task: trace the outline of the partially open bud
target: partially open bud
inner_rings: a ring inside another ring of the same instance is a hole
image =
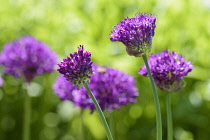
[[[112,31],[112,33],[110,39],[112,41],[119,41],[123,43],[126,47],[126,50],[129,55],[137,57],[141,57],[141,56],[150,52],[151,51],[152,43],[152,39],[154,35],[154,30],[156,26],[155,24],[156,20],[156,19],[151,13],[150,15],[144,14],[139,14],[132,18],[125,18],[125,19],[120,22],[122,23],[117,24]]]

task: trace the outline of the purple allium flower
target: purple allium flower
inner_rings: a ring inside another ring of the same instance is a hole
[[[91,54],[89,51],[85,52],[84,53],[84,48],[81,44],[79,48],[78,46],[78,52],[70,53],[70,57],[65,58],[60,64],[57,65],[61,68],[57,69],[57,71],[58,71],[65,76],[67,80],[71,82],[71,83],[79,88],[84,84],[82,83],[89,83],[90,75],[94,74],[93,73],[92,68]]]
[[[111,112],[113,108],[114,109],[119,109],[121,105],[125,105],[130,102],[133,103],[135,102],[135,99],[138,95],[137,89],[135,86],[135,82],[133,77],[118,70],[107,67],[97,66],[98,65],[93,65],[94,71],[94,75],[91,76],[90,82],[89,86],[91,90],[96,98],[102,110],[107,109]],[[95,107],[85,88],[82,88],[78,90],[77,91],[77,87],[73,86],[71,86],[70,82],[65,79],[62,75],[60,75],[57,80],[54,84],[54,90],[57,95],[62,99],[64,100],[68,100],[72,101],[75,105],[80,107],[84,109],[85,108],[94,111]]]
[[[27,82],[31,82],[36,75],[38,75],[42,74],[46,72],[52,72],[54,67],[56,64],[57,58],[54,52],[50,50],[48,46],[32,37],[28,36],[24,36],[18,40],[16,40],[13,42],[5,44],[3,51],[1,53],[0,58],[0,62],[5,68],[5,73],[10,74],[16,77],[20,77],[23,76],[26,83]]]
[[[180,55],[175,53],[176,52],[169,53],[169,51],[167,50],[165,50],[160,53],[156,54],[151,54],[151,55],[148,61],[151,71],[152,75],[157,86],[162,90],[164,90],[170,92],[175,92],[183,88],[185,86],[181,84],[185,75],[186,76],[193,68],[193,66],[190,61],[186,61],[183,59],[185,58]],[[139,74],[141,75],[148,76],[148,74],[145,66],[144,65],[141,69],[140,67]]]
[[[128,18],[128,17],[121,21],[121,23],[117,24],[112,31],[112,33],[110,39],[112,41],[119,41],[123,43],[126,47],[126,50],[129,55],[132,55],[136,57],[139,57],[151,51],[152,43],[152,38],[154,35],[154,30],[156,26],[155,24],[156,20],[156,19],[151,13],[150,15],[144,14],[139,14],[132,18]]]

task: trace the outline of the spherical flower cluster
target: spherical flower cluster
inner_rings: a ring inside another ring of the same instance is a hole
[[[0,62],[5,68],[5,73],[10,74],[16,77],[20,77],[23,76],[25,80],[25,82],[31,82],[32,79],[37,75],[44,74],[42,73],[48,72],[52,72],[54,67],[56,64],[57,58],[54,52],[50,50],[48,46],[32,37],[28,36],[25,36],[21,38],[20,39],[10,43],[5,44],[4,48],[0,55]]]
[[[66,77],[67,80],[71,82],[71,83],[79,88],[84,84],[82,83],[89,83],[90,75],[94,74],[93,73],[92,68],[91,54],[89,51],[85,52],[84,53],[84,48],[81,44],[79,48],[78,46],[78,52],[70,53],[70,57],[65,58],[60,64],[57,65],[61,68],[57,69],[57,70]]]
[[[160,53],[151,55],[148,61],[151,71],[152,75],[157,86],[162,90],[170,92],[175,92],[183,88],[185,86],[183,85],[182,84],[183,79],[193,68],[193,66],[190,61],[185,61],[183,57],[181,55],[177,54],[174,52],[169,53],[169,51],[167,50],[165,50]],[[139,70],[139,74],[146,76],[148,76],[148,74],[145,66],[144,66]]]
[[[102,110],[107,109],[111,112],[113,108],[114,109],[119,109],[121,105],[125,105],[130,102],[133,103],[135,102],[135,99],[138,95],[137,89],[135,86],[135,82],[133,77],[118,70],[107,67],[97,66],[98,65],[93,65],[94,71],[94,75],[91,76],[90,82],[89,86],[91,90],[96,98]],[[65,79],[62,75],[60,75],[57,80],[54,84],[54,90],[57,95],[62,99],[64,100],[68,100],[72,101],[75,105],[80,107],[84,109],[85,108],[94,111],[95,107],[85,88],[82,88],[78,90],[75,86],[71,86],[70,82]]]
[[[126,47],[126,50],[129,55],[132,55],[136,57],[139,57],[151,51],[152,41],[152,37],[154,36],[154,32],[156,25],[155,26],[156,19],[151,13],[150,15],[144,14],[139,14],[132,18],[125,18],[125,19],[120,22],[122,23],[117,24],[112,31],[112,33],[110,39],[112,41],[119,41],[123,43]]]

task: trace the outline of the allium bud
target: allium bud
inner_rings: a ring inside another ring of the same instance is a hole
[[[152,43],[152,39],[154,35],[154,32],[156,25],[155,26],[156,19],[151,13],[150,15],[144,14],[139,14],[132,18],[125,18],[125,19],[120,22],[122,23],[117,24],[112,31],[112,33],[110,39],[112,41],[119,41],[123,43],[126,47],[126,50],[129,55],[137,57],[141,57],[142,55],[146,54],[151,51]]]
[[[65,58],[62,62],[57,65],[61,68],[57,69],[57,71],[58,71],[66,77],[66,79],[72,83],[72,85],[76,86],[79,88],[85,83],[89,83],[90,75],[94,74],[93,73],[92,68],[91,54],[89,51],[85,52],[84,53],[84,48],[81,44],[79,48],[78,46],[78,52],[70,53],[70,57]]]

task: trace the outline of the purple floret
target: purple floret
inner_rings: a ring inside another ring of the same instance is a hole
[[[70,57],[65,58],[62,62],[57,65],[61,68],[57,69],[57,71],[58,71],[66,77],[66,79],[72,83],[72,85],[76,86],[79,88],[85,83],[89,83],[90,75],[94,74],[93,73],[92,68],[91,54],[89,51],[85,52],[84,53],[84,48],[81,44],[79,48],[78,46],[78,52],[70,53]]]
[[[51,72],[55,69],[53,69],[56,64],[57,60],[56,54],[52,51],[51,51],[47,45],[42,42],[41,42],[30,36],[25,36],[13,42],[5,44],[0,56],[0,62],[5,68],[5,72],[6,74],[10,74],[16,77],[20,77],[23,76],[26,82],[31,82],[36,75],[38,75],[42,74],[46,72]]]
[[[150,15],[144,14],[139,14],[132,18],[128,18],[128,17],[121,21],[121,23],[117,24],[112,31],[112,33],[110,39],[112,41],[119,41],[123,43],[126,47],[126,50],[129,55],[132,55],[136,57],[139,57],[151,51],[152,43],[152,37],[154,36],[154,32],[156,25],[155,26],[156,19],[151,13]]]
[[[182,82],[184,78],[193,68],[193,66],[190,61],[185,61],[183,57],[181,55],[177,54],[174,52],[169,53],[169,51],[167,50],[165,50],[160,53],[156,54],[151,54],[151,55],[148,61],[152,75],[157,86],[162,90],[170,92],[175,92],[183,88]],[[146,71],[146,66],[142,66],[144,67],[140,68],[139,73],[141,75],[148,76],[147,69]]]
[[[112,112],[112,109],[119,109],[121,105],[127,105],[128,102],[133,103],[137,100],[134,99],[138,96],[137,88],[135,86],[135,81],[133,77],[118,70],[107,67],[97,66],[98,65],[93,65],[94,71],[94,75],[91,76],[90,82],[89,86],[91,90],[96,98],[102,110],[108,109],[108,111]],[[82,88],[76,91],[77,87],[72,87],[70,82],[66,80],[63,76],[59,76],[58,80],[55,82],[54,86],[54,90],[57,95],[62,99],[68,100],[72,101],[75,105],[80,107],[83,109],[85,108],[94,111],[95,107],[85,88]]]

